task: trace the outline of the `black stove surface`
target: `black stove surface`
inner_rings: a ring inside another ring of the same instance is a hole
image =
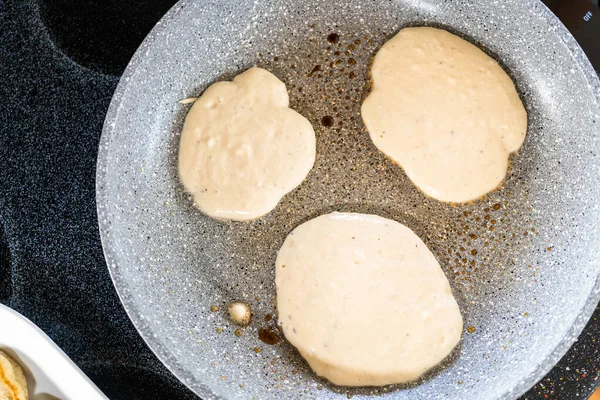
[[[600,72],[600,15],[599,0],[546,0],[545,2],[548,6],[561,20],[574,36],[596,69]]]
[[[176,0],[0,0],[0,301],[29,318],[49,335],[100,388],[110,399],[197,399],[156,358],[137,333],[120,304],[106,268],[98,232],[95,203],[95,171],[97,147],[106,111],[120,75],[134,51],[147,33]],[[597,309],[578,341],[552,371],[522,399],[586,399],[597,384],[600,368],[600,309]]]

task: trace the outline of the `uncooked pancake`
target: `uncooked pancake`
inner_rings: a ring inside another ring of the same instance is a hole
[[[453,202],[467,202],[484,195],[498,187],[506,175],[509,154],[519,149],[525,138],[527,127],[527,114],[511,79],[495,61],[474,45],[444,30],[426,27],[404,28],[377,52],[371,69],[372,91],[362,105],[361,114],[373,143],[385,154],[400,165],[415,185],[428,195],[440,201]]]
[[[283,196],[298,186],[305,178],[314,164],[316,148],[315,134],[310,122],[298,113],[289,108],[289,99],[285,84],[268,71],[258,68],[252,68],[237,76],[232,82],[219,82],[210,86],[194,104],[186,117],[182,132],[179,153],[179,175],[186,189],[193,195],[196,205],[205,213],[214,218],[236,220],[251,220],[262,216],[273,210]]]
[[[332,213],[318,217],[299,226],[289,234],[279,252],[276,262],[277,307],[280,325],[287,339],[295,346],[317,374],[337,385],[356,386],[377,386],[406,382],[416,379],[445,358],[459,341],[462,329],[462,318],[447,279],[433,255],[425,245],[409,228],[395,221],[372,215],[349,213]]]

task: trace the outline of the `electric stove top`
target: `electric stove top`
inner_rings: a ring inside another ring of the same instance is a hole
[[[98,232],[95,203],[95,171],[97,147],[106,111],[120,75],[140,41],[176,0],[0,0],[0,301],[27,316],[48,334],[111,399],[197,399],[153,355],[131,324],[116,295],[105,264]],[[578,341],[549,374],[521,399],[586,399],[600,381],[600,309],[597,309]],[[548,0],[547,4],[558,14],[579,41],[596,67],[600,70],[600,9],[591,1]]]

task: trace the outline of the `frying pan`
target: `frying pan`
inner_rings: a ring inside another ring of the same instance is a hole
[[[600,298],[600,216],[599,81],[587,58],[559,21],[538,1],[353,0],[342,4],[324,0],[181,1],[160,21],[135,54],[117,88],[107,116],[100,145],[97,174],[98,217],[107,264],[124,306],[143,338],[167,367],[203,399],[379,398],[384,399],[509,399],[518,397],[546,373],[576,339]],[[437,257],[451,283],[465,320],[465,331],[459,345],[446,362],[414,385],[355,389],[334,387],[314,375],[296,351],[280,335],[278,344],[266,344],[257,337],[260,328],[275,333],[274,260],[286,235],[300,223],[333,210],[373,213],[405,223],[419,235]],[[403,172],[372,145],[358,112],[368,87],[369,61],[379,47],[402,27],[415,25],[441,26],[474,43],[500,62],[514,81],[529,114],[527,140],[513,160],[503,188],[467,205],[451,205],[427,198],[413,186]],[[303,184],[284,198],[273,212],[253,222],[221,222],[207,217],[197,210],[177,179],[176,161],[179,135],[188,107],[177,100],[199,95],[212,82],[230,78],[255,64],[270,70],[288,85],[292,107],[311,120],[317,135],[316,165]],[[226,305],[235,300],[245,301],[254,311],[253,323],[238,337],[226,314]]]

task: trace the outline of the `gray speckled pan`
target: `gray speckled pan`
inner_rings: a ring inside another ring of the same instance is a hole
[[[108,266],[125,308],[148,344],[177,377],[204,399],[344,399],[509,399],[516,398],[545,374],[575,340],[600,298],[600,215],[599,82],[589,62],[565,28],[539,1],[523,1],[353,0],[344,5],[334,1],[305,0],[209,1],[182,0],[159,22],[137,52],[121,80],[109,109],[100,146],[97,176],[98,217]],[[445,364],[428,375],[418,386],[357,389],[337,388],[314,376],[304,361],[285,340],[270,346],[258,340],[257,330],[276,326],[263,318],[274,313],[274,259],[287,233],[303,221],[333,210],[370,212],[400,221],[414,230],[434,252],[449,278],[466,322],[462,342]],[[514,159],[505,187],[472,204],[457,207],[428,199],[411,184],[403,172],[374,148],[360,120],[359,107],[367,87],[369,59],[380,46],[405,25],[442,25],[474,42],[496,57],[513,77],[530,114],[527,141]],[[292,107],[310,119],[316,129],[318,154],[314,169],[301,186],[287,196],[270,215],[250,223],[217,222],[197,211],[177,180],[176,157],[182,121],[190,105],[179,105],[177,100],[198,95],[213,81],[229,79],[254,64],[270,70],[288,85]],[[232,300],[246,301],[254,311],[253,323],[237,338],[224,310]],[[321,118],[327,115],[334,117],[333,127],[322,127]],[[331,44],[325,39],[331,32],[339,33],[339,44]]]

